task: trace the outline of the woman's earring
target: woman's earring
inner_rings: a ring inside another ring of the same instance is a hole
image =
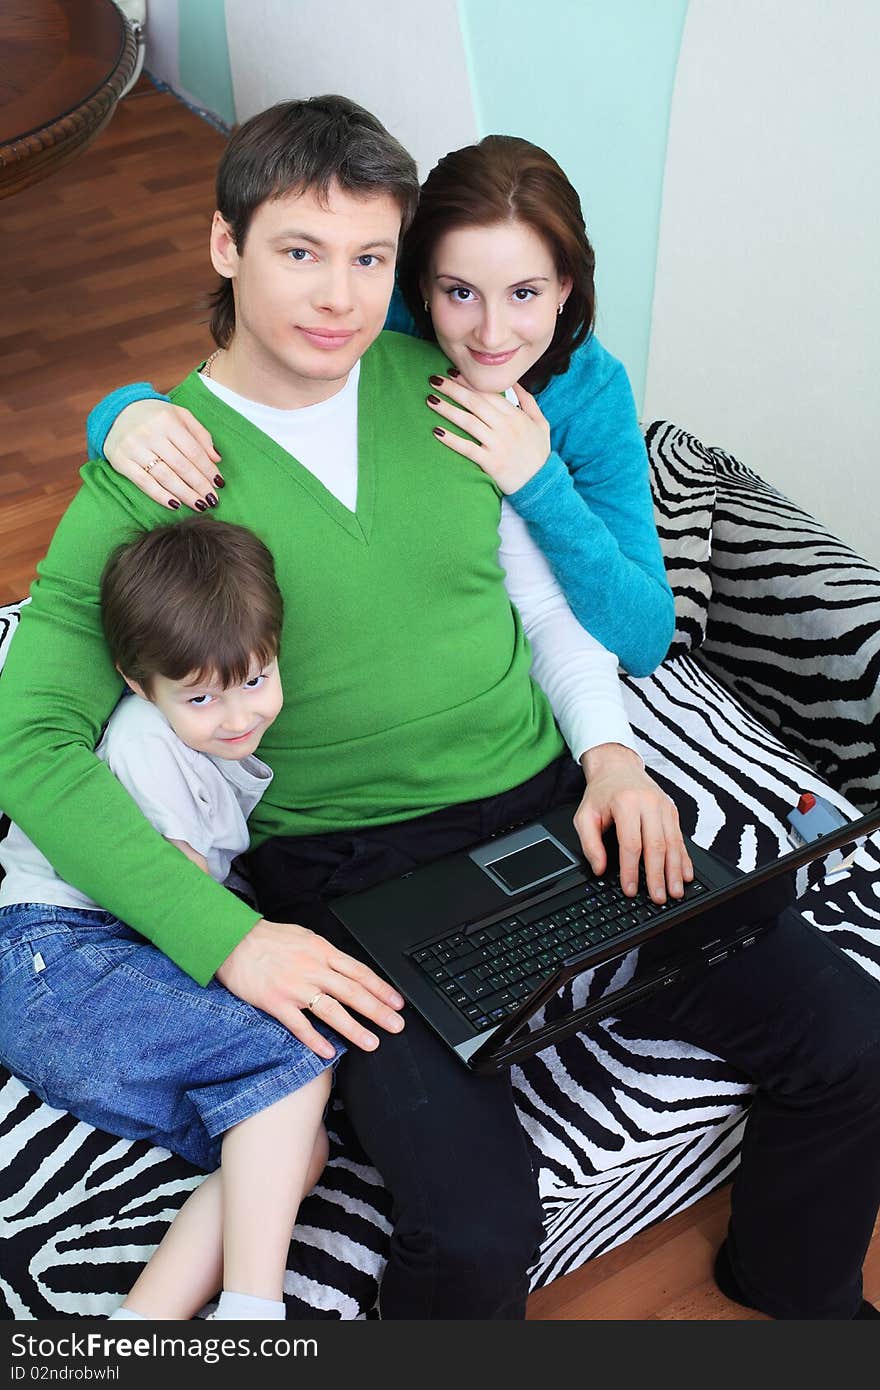
[[[429,303],[426,298],[423,303],[425,313],[429,315],[430,311]]]
[[[561,316],[564,308],[564,302],[558,303],[557,312],[557,316]]]

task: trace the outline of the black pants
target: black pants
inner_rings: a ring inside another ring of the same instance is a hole
[[[880,986],[791,909],[753,947],[629,1013],[649,1037],[657,1025],[731,1062],[756,1086],[733,1190],[729,1246],[734,1271],[753,1305],[776,1318],[851,1319],[861,1302],[861,1269],[880,1201]],[[508,1073],[483,1078],[469,1073],[409,1008],[401,1035],[381,1034],[380,1048],[370,1055],[352,1048],[338,1068],[339,1092],[364,1148],[392,1193],[394,1228],[379,1300],[383,1318],[523,1318],[527,1293],[527,1271],[542,1238],[541,1209],[527,1145],[516,1114]],[[564,758],[511,792],[395,825],[305,838],[275,838],[251,855],[250,865],[263,913],[273,921],[299,921],[356,955],[359,949],[325,906],[326,899],[390,878],[582,794],[583,781],[577,765]]]

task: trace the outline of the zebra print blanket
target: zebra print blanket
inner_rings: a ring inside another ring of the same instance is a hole
[[[670,1036],[639,1037],[623,1015],[545,1051],[512,1072],[518,1109],[533,1155],[545,1211],[545,1238],[530,1278],[538,1288],[698,1199],[729,1178],[735,1165],[750,1091],[743,1077],[727,1064]],[[743,584],[727,602],[727,626],[718,637],[718,591],[706,589],[705,575],[717,581],[719,508],[730,508],[724,459],[669,425],[647,431],[659,518],[667,555],[697,515],[714,530],[693,538],[679,552],[688,562],[670,571],[676,579],[678,651],[651,678],[624,681],[627,709],[652,773],[675,797],[687,835],[745,868],[785,847],[784,816],[801,790],[817,790],[854,815],[855,808],[757,716],[762,690],[736,663],[769,651],[762,641],[750,646],[751,619],[734,628],[728,618],[756,587]],[[7,1319],[104,1316],[118,1303],[199,1176],[180,1159],[145,1144],[116,1140],[43,1105],[16,1080],[0,1072],[0,1308]],[[349,1319],[372,1316],[391,1222],[389,1197],[337,1105],[330,1111],[331,1159],[317,1187],[303,1204],[290,1249],[286,1287],[289,1317]],[[821,863],[801,873],[802,911],[868,971],[880,979],[880,847],[866,845],[848,874],[826,883]],[[856,558],[849,576],[840,546],[807,519],[813,557],[825,547],[835,569],[833,582],[817,566],[813,588],[842,582],[862,596],[880,581]],[[765,485],[744,470],[745,491],[736,522],[748,534],[752,507],[763,524],[773,512]],[[789,656],[773,611],[775,685],[764,669],[769,691],[784,689]],[[607,989],[616,967],[605,966],[567,987],[580,997]],[[773,527],[774,567],[785,569],[785,515]],[[716,676],[716,661],[726,643],[737,652],[725,685]],[[10,632],[17,614],[0,612],[0,663]],[[750,708],[730,692],[737,679],[748,685]],[[695,484],[702,494],[689,513],[688,488]],[[856,659],[870,635],[849,640]],[[712,669],[698,645],[712,645]],[[706,460],[717,470],[712,486]]]

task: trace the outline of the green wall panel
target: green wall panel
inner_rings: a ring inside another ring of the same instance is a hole
[[[540,5],[528,0],[459,0],[459,9],[480,132],[519,134],[551,151],[580,193],[587,226],[597,254],[598,336],[627,366],[639,408],[643,402],[669,112],[687,0],[547,0]]]

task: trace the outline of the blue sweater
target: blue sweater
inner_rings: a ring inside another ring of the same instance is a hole
[[[537,474],[508,498],[547,557],[578,621],[635,676],[647,676],[663,660],[672,639],[674,626],[673,595],[668,585],[654,519],[645,448],[625,368],[592,337],[573,354],[568,371],[554,377],[536,398],[550,425],[552,453]],[[138,398],[165,399],[148,383],[134,383],[112,392],[91,411],[87,422],[89,458],[101,458],[107,433],[120,411]],[[415,334],[415,326],[397,290],[384,327]]]

